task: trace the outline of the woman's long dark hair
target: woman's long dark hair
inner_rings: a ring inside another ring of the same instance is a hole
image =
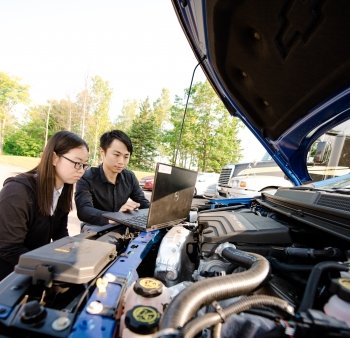
[[[30,173],[38,173],[38,181],[37,202],[40,213],[47,216],[51,214],[51,209],[53,201],[53,194],[55,186],[56,167],[53,165],[54,153],[58,156],[62,156],[74,148],[84,147],[89,151],[88,144],[76,134],[69,131],[60,131],[53,135],[49,140],[42,154],[40,162],[37,167],[31,170]],[[64,184],[64,188],[62,191],[62,195],[60,199],[60,204],[64,212],[69,212],[72,208],[73,188],[73,184]]]

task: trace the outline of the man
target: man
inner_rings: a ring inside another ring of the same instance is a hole
[[[113,130],[103,134],[100,139],[100,152],[102,159],[102,164],[98,167],[94,167],[87,171],[81,179],[77,183],[76,187],[75,200],[78,218],[83,222],[95,225],[104,225],[109,223],[108,219],[101,216],[105,212],[119,211],[126,212],[139,208],[149,208],[149,203],[140,187],[137,179],[134,173],[126,168],[130,159],[133,149],[130,138],[123,132],[119,130]]]

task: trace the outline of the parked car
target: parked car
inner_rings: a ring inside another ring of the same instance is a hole
[[[214,184],[209,185],[205,191],[204,190],[203,196],[204,198],[209,199],[219,198],[220,196],[218,192],[218,183],[214,183]]]
[[[203,196],[204,192],[208,189],[208,187],[214,184],[217,184],[219,178],[219,174],[215,173],[207,173],[203,172],[198,174],[194,192],[194,196]]]
[[[221,170],[218,185],[218,192],[220,196],[225,197],[229,197],[233,194],[231,192],[232,184],[232,180],[237,176],[254,174],[252,175],[257,176],[266,176],[279,178],[285,176],[282,170],[267,152],[266,152],[259,161],[247,162],[232,163],[224,165]]]
[[[151,191],[153,190],[154,180],[154,176],[152,177],[148,177],[150,178],[145,179],[143,186],[143,189],[146,190]]]
[[[230,179],[230,184],[231,188],[228,188],[227,193],[228,198],[254,197],[259,196],[262,192],[266,192],[273,193],[280,187],[290,187],[294,185],[287,179],[283,177],[263,175],[243,175],[241,176],[237,176]]]
[[[229,198],[244,195],[251,196],[258,195],[260,191],[274,190],[280,186],[289,186],[291,182],[286,179],[286,175],[267,152],[260,161],[248,163],[227,164],[222,168],[219,179],[218,190],[220,196]],[[346,154],[350,144],[350,139],[345,137],[344,142],[337,142],[339,135],[332,130],[330,130],[319,138],[310,148],[307,155],[307,169],[311,180],[320,180],[325,179],[346,174],[349,170],[350,163]],[[344,153],[341,157],[336,155],[340,153]]]
[[[144,186],[147,180],[148,181],[154,179],[154,175],[150,175],[142,177],[139,181],[139,184],[141,188],[144,188]]]

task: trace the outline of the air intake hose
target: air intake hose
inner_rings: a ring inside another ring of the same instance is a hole
[[[248,268],[246,271],[229,275],[206,279],[195,283],[184,290],[179,294],[175,298],[169,305],[162,318],[160,326],[160,331],[166,329],[175,329],[182,328],[195,314],[202,306],[209,304],[215,300],[216,301],[248,293],[257,288],[265,279],[269,272],[269,262],[264,257],[257,254],[244,252],[236,249],[232,244],[225,243],[216,248],[216,253],[229,261],[236,263]]]

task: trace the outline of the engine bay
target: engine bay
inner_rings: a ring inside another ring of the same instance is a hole
[[[195,218],[169,228],[148,232],[133,231],[121,225],[93,226],[74,237],[67,237],[23,255],[14,272],[0,283],[0,337],[171,337],[350,337],[350,317],[349,230],[350,211],[336,210],[320,203],[319,193],[300,189],[283,189],[274,196],[264,193],[261,198],[252,199],[249,205],[240,204],[198,211]],[[348,196],[343,195],[338,198],[348,200]],[[338,205],[350,205],[347,201]]]

